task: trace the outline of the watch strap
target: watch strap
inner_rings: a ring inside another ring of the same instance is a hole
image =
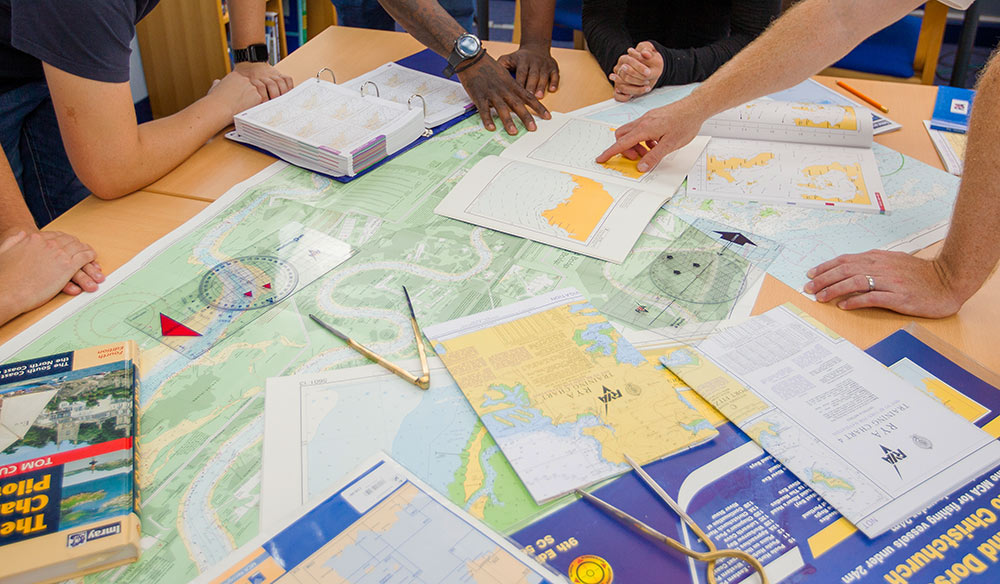
[[[247,62],[251,62],[255,63],[268,61],[268,48],[266,44],[262,43],[250,45],[243,49],[234,49],[233,56],[235,63]]]

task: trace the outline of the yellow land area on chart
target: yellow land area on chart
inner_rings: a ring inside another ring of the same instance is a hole
[[[602,184],[592,179],[575,175],[570,175],[576,185],[569,198],[552,209],[544,210],[541,215],[550,225],[564,229],[570,238],[585,243],[589,238],[614,201],[613,197],[609,194]]]
[[[707,423],[706,415],[679,396],[679,381],[643,358],[600,313],[586,302],[561,306],[439,342],[439,354],[452,376],[530,490],[536,480],[543,483],[557,479],[542,463],[548,455],[543,436],[550,432],[564,440],[579,440],[581,451],[592,451],[604,461],[624,465],[626,452],[635,459],[649,462],[717,435],[713,426]],[[527,441],[537,441],[536,448],[526,448]]]
[[[825,121],[818,121],[808,118],[795,118],[794,122],[796,126],[817,128],[834,129],[849,131],[857,131],[858,127],[856,112],[854,108],[850,107],[843,108],[844,115],[842,119],[836,122]],[[819,111],[810,106],[796,106],[794,109],[806,111]],[[829,111],[830,108],[823,108],[823,111]]]
[[[639,160],[631,160],[621,155],[617,155],[603,163],[598,163],[602,166],[626,177],[638,180],[641,178],[643,173],[639,171],[637,167]]]
[[[807,194],[801,194],[802,199],[851,203],[866,205],[871,204],[871,199],[868,192],[862,171],[859,164],[851,164],[845,165],[838,162],[829,164],[808,166],[801,171],[810,181],[803,183],[798,183],[798,187],[816,190],[822,190],[831,188],[835,185],[828,175],[832,173],[843,173],[853,185],[855,191],[853,196],[837,197]]]
[[[751,158],[734,157],[725,159],[720,159],[710,154],[707,159],[707,180],[711,181],[713,174],[732,184],[736,179],[732,176],[731,171],[739,169],[746,169],[764,166],[776,157],[773,152],[763,152]]]

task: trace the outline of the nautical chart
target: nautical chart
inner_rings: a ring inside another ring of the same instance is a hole
[[[152,303],[128,316],[127,323],[186,356],[196,358],[216,344],[263,315],[266,311],[351,257],[353,251],[348,244],[300,225],[283,239],[270,236],[256,242],[235,257],[218,263],[200,276],[174,289]]]
[[[706,219],[699,219],[686,227],[674,241],[654,254],[651,260],[628,280],[608,280],[614,290],[600,307],[603,313],[634,327],[646,329],[667,329],[678,335],[708,333],[719,321],[731,316],[737,299],[756,281],[763,277],[766,270],[781,252],[781,244],[751,233],[742,232]]]

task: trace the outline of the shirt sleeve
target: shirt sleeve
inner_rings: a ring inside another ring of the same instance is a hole
[[[951,8],[954,8],[960,10],[967,10],[975,0],[938,0],[943,4]]]
[[[684,84],[706,80],[713,73],[764,31],[773,19],[779,15],[781,10],[781,0],[734,0],[730,22],[730,34],[726,37],[704,46],[687,49],[670,49],[654,41],[654,45],[663,57],[664,67],[656,86]],[[716,18],[716,15],[705,15],[706,18]]]
[[[626,53],[629,48],[635,45],[627,29],[625,21],[625,14],[627,9],[626,0],[584,0],[582,7],[582,23],[584,35],[589,49],[596,59],[606,75],[611,74],[620,56]]]
[[[130,43],[135,33],[136,4],[134,0],[11,0],[11,44],[17,49],[61,70],[88,79],[105,82],[127,82],[129,78]]]

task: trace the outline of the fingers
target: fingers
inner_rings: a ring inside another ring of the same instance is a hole
[[[536,129],[536,125],[532,117],[523,103],[517,100],[511,100],[509,103],[514,112],[521,120],[524,125],[529,131],[533,131]]]
[[[497,59],[497,63],[509,70],[516,70],[516,64],[511,54],[506,54],[501,56]]]
[[[601,163],[605,162],[616,155],[623,154],[633,148],[641,142],[640,134],[636,131],[638,119],[637,120],[621,126],[616,131],[616,141],[613,145],[609,147],[596,158],[596,162]]]
[[[529,93],[540,99],[544,96],[545,91],[544,82],[541,78],[540,71],[538,66],[530,66],[527,76],[526,83],[522,84]]]
[[[498,100],[493,106],[501,123],[504,127],[508,134],[513,136],[517,134],[517,128],[512,119],[510,109],[505,101],[501,100]]]
[[[491,107],[488,101],[478,99],[473,99],[479,113],[483,126],[489,131],[495,131],[496,127],[493,121]]]
[[[554,92],[558,90],[560,79],[559,74],[558,67],[554,67],[549,74],[549,92]]]
[[[279,74],[275,80],[282,95],[287,92],[294,88],[294,83],[293,79],[289,76],[283,74]]]
[[[63,287],[62,292],[68,295],[74,296],[79,295],[83,290],[77,285],[74,282],[70,281]]]
[[[645,84],[648,80],[652,72],[650,68],[638,60],[633,54],[640,56],[634,49],[630,49],[630,54],[622,55],[619,59],[619,63],[615,71],[618,77],[624,81],[632,84],[639,85]]]
[[[267,89],[266,95],[261,96],[263,100],[272,99],[281,96],[281,91],[277,83],[274,78],[266,77],[262,80]]]
[[[84,291],[89,292],[95,292],[98,288],[98,283],[94,280],[83,270],[79,270],[73,277],[71,281]]]
[[[838,307],[845,310],[852,310],[861,308],[878,307],[899,311],[902,307],[899,296],[892,292],[884,291],[874,291],[856,295],[846,298],[838,303]]]
[[[257,91],[261,98],[261,100],[268,100],[268,90],[265,84],[262,81],[255,79],[250,80],[251,83]]]
[[[515,64],[515,80],[519,86],[527,88],[530,66],[527,62],[522,62],[519,64]],[[533,93],[533,89],[527,89]]]
[[[645,154],[641,158],[636,168],[641,172],[647,172],[653,169],[664,157],[674,149],[669,147],[667,143],[661,142],[656,142],[654,146]],[[651,140],[648,144],[654,143]]]

